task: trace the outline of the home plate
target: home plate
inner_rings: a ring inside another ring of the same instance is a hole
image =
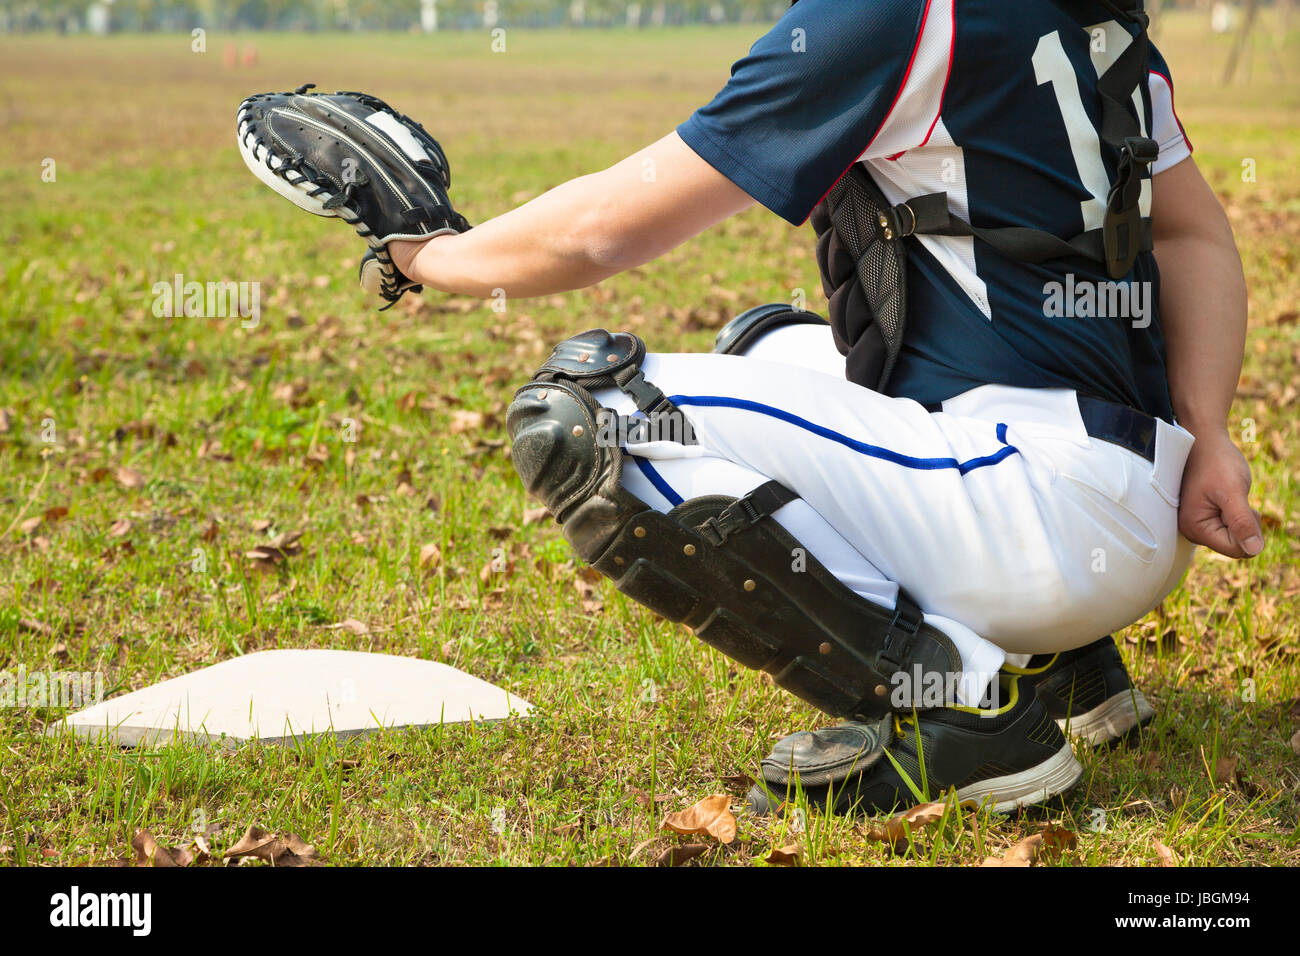
[[[350,651],[285,649],[252,653],[97,704],[50,726],[49,733],[67,729],[81,736],[127,746],[154,746],[179,741],[198,741],[233,747],[252,739],[273,744],[323,732],[345,737],[389,729],[496,720],[529,714],[532,705],[502,689],[445,664],[397,656]]]

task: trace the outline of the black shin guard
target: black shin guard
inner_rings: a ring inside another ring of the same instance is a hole
[[[665,617],[689,626],[696,636],[742,664],[768,671],[779,685],[834,716],[872,717],[917,706],[929,673],[945,679],[960,669],[960,655],[946,636],[922,620],[920,610],[902,594],[896,609],[883,608],[857,595],[820,564],[770,514],[796,496],[772,481],[743,497],[705,496],[687,500],[666,514],[653,509],[620,486],[624,450],[602,439],[612,414],[591,398],[590,389],[614,386],[625,390],[649,416],[681,414],[639,372],[644,347],[635,336],[594,330],[562,343],[533,380],[518,391],[507,415],[513,460],[527,490],[546,505],[579,555],[615,582],[619,590]]]

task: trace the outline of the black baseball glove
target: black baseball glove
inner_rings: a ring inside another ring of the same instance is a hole
[[[361,283],[366,290],[379,295],[391,306],[407,291],[421,289],[396,268],[386,248],[393,240],[419,240],[469,230],[469,223],[449,204],[450,169],[442,148],[420,125],[373,96],[357,92],[311,93],[312,83],[290,93],[264,93],[244,99],[237,114],[239,150],[250,170],[271,188],[301,208],[316,215],[337,217],[353,226],[371,247],[361,263]]]

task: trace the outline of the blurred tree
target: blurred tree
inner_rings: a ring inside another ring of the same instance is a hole
[[[41,0],[0,0],[0,29],[21,30],[75,29],[85,27],[91,7],[108,5],[110,26],[114,31],[187,30],[197,26],[214,29],[273,30],[360,29],[409,30],[419,25],[421,0]],[[499,22],[505,26],[649,27],[662,24],[765,21],[776,18],[788,5],[788,0],[580,0],[578,10],[574,0],[497,0]],[[479,29],[482,25],[485,0],[438,0],[439,29]],[[629,17],[629,8],[637,15]]]

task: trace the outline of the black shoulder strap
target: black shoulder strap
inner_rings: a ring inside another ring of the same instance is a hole
[[[1138,25],[1138,33],[1097,82],[1102,102],[1101,139],[1121,152],[1116,178],[1107,195],[1107,207],[1102,226],[1066,240],[1045,231],[1026,227],[979,228],[949,213],[946,193],[935,193],[910,199],[882,212],[878,224],[885,239],[912,235],[974,236],[1012,259],[1037,263],[1059,258],[1079,256],[1106,264],[1108,274],[1116,280],[1129,272],[1138,254],[1152,249],[1150,220],[1140,215],[1141,176],[1143,168],[1158,157],[1158,143],[1141,133],[1141,127],[1131,110],[1132,95],[1145,78],[1149,56],[1148,21],[1141,0],[1099,0],[1119,18]]]

